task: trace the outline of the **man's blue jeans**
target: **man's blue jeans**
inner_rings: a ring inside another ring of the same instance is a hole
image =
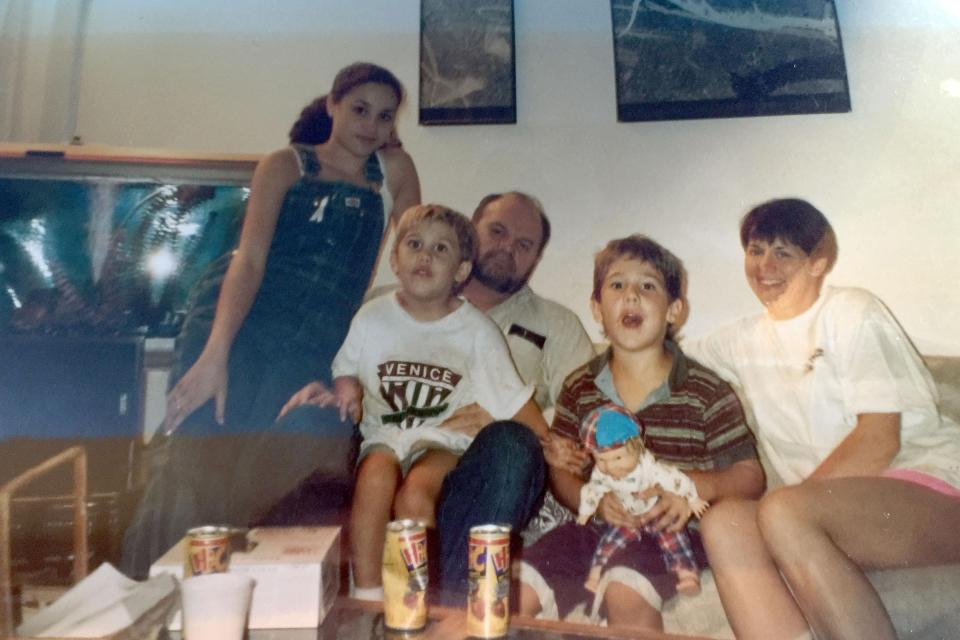
[[[514,546],[518,544],[520,532],[534,514],[543,492],[546,472],[541,446],[533,432],[517,422],[504,421],[493,423],[482,430],[462,457],[454,470],[445,478],[436,514],[440,554],[430,554],[439,560],[439,596],[442,603],[451,606],[465,606],[467,590],[467,542],[470,528],[479,524],[502,523],[512,525]]]

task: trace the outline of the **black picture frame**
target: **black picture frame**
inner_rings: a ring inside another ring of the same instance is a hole
[[[516,124],[516,87],[514,13],[513,0],[421,0],[419,123],[423,125]]]
[[[851,105],[839,26],[833,0],[611,0],[618,122],[850,112]]]

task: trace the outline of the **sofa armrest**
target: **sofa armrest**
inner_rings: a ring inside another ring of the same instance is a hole
[[[925,356],[924,360],[935,381],[940,398],[939,408],[942,415],[949,417],[960,424],[960,356]]]

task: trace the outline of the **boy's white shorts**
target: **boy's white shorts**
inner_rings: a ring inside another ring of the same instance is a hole
[[[380,427],[382,428],[360,429],[363,438],[360,448],[358,463],[374,449],[386,449],[392,452],[400,462],[404,476],[408,472],[409,468],[422,454],[431,449],[447,450],[459,456],[468,448],[474,437],[437,427],[423,427],[406,430],[392,427]]]

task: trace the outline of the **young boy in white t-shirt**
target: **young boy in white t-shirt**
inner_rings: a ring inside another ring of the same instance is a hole
[[[477,433],[444,428],[444,420],[460,407],[476,402],[496,420],[513,419],[530,427],[543,440],[548,429],[532,396],[533,389],[519,378],[499,328],[483,313],[456,294],[469,277],[476,250],[475,232],[468,218],[441,205],[419,205],[402,214],[389,260],[401,289],[367,302],[354,317],[348,336],[333,362],[334,388],[328,401],[359,423],[362,437],[351,520],[351,546],[355,597],[371,599],[382,598],[381,561],[385,528],[390,518],[413,518],[434,525],[434,512],[444,476],[452,469]]]

